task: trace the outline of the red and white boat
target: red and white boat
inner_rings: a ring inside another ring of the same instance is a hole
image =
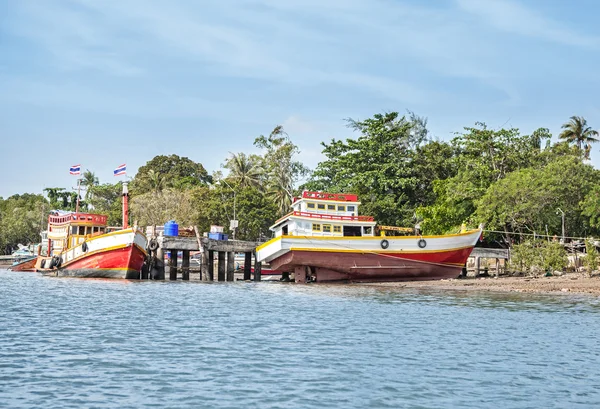
[[[141,278],[141,272],[147,253],[147,240],[145,235],[136,228],[127,227],[127,189],[125,184],[123,199],[123,228],[111,231],[107,226],[107,216],[96,214],[76,212],[49,216],[48,225],[48,257],[38,257],[36,269],[47,275],[98,278],[114,278],[137,279]]]
[[[293,211],[275,222],[271,227],[276,237],[257,248],[256,257],[258,261],[268,262],[271,268],[292,273],[296,282],[314,281],[318,282],[341,281],[366,282],[391,281],[428,280],[458,277],[473,248],[481,236],[482,227],[457,234],[430,236],[415,235],[407,236],[387,236],[382,228],[380,236],[375,235],[376,223],[372,216],[358,216],[359,199],[356,195],[305,191],[292,205]]]

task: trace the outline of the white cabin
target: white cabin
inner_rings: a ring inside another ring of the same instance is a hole
[[[275,233],[275,237],[284,236],[323,236],[327,237],[360,236],[374,236],[376,222],[372,216],[359,216],[358,209],[360,205],[357,195],[349,194],[338,194],[304,191],[301,197],[295,199],[292,205],[292,212],[276,221],[270,228]]]

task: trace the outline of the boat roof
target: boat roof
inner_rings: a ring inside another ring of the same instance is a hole
[[[303,191],[302,196],[299,200],[306,199],[329,201],[341,202],[360,203],[357,194],[332,193],[315,191]]]
[[[77,213],[71,212],[67,214],[50,215],[48,220],[49,224],[56,225],[69,225],[71,224],[82,225],[107,226],[107,216],[98,214],[86,213]]]

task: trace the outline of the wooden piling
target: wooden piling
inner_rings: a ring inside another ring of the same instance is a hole
[[[495,261],[495,273],[497,279],[499,276],[499,258],[496,258]]]
[[[209,270],[209,265],[212,264],[212,260],[210,260],[210,254],[209,256],[210,251],[205,247],[203,249],[201,263],[201,277],[202,281],[210,281],[209,278],[210,277]]]
[[[244,280],[251,280],[251,271],[252,257],[252,253],[250,252],[245,252],[244,273]]]
[[[227,266],[226,281],[234,281],[235,261],[235,253],[233,252],[227,252]]]
[[[209,280],[207,281],[214,281],[214,250],[209,250],[209,256],[208,258],[209,262],[208,269],[209,277],[208,275]]]
[[[169,274],[170,280],[176,280],[177,278],[177,263],[178,251],[172,250],[170,250],[169,267]]]
[[[218,281],[220,282],[225,281],[226,266],[225,263],[225,256],[226,252],[220,251],[218,253]]]
[[[154,269],[154,273],[152,278],[156,280],[164,280],[165,278],[164,252],[163,248],[159,247],[156,252],[156,257]]]
[[[188,250],[183,250],[182,253],[182,268],[181,266],[182,274],[182,280],[186,280],[187,281],[189,280],[190,272],[190,251]]]
[[[255,260],[254,271],[254,281],[259,282],[257,281],[261,281],[262,269],[262,262],[258,261]]]
[[[480,273],[480,267],[481,257],[477,256],[476,258],[475,256],[475,277],[478,277]]]

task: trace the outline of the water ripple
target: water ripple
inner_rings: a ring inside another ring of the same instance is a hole
[[[597,407],[600,403],[600,351],[597,346],[600,305],[596,299],[514,294],[413,290],[359,286],[296,285],[273,283],[171,283],[45,278],[35,274],[0,271],[1,289],[0,328],[0,407],[13,408],[330,408],[435,408],[439,407],[570,408]]]

